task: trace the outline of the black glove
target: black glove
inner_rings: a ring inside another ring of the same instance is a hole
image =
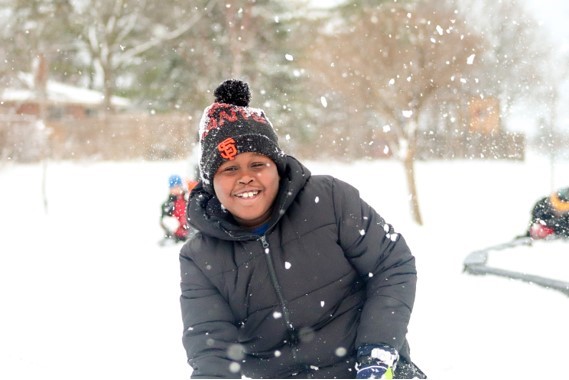
[[[399,357],[397,350],[386,344],[380,344],[374,345],[368,344],[358,348],[356,369],[357,371],[356,379],[392,379]]]

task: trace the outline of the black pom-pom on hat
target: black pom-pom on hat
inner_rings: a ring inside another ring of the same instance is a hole
[[[222,103],[230,104],[243,107],[248,107],[251,97],[251,95],[248,84],[242,81],[233,79],[230,79],[225,81],[218,86],[214,92],[215,102]]]

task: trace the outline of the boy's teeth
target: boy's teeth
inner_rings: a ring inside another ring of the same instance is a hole
[[[246,198],[250,198],[254,196],[259,192],[255,191],[252,191],[250,192],[246,192],[238,195],[239,197]]]

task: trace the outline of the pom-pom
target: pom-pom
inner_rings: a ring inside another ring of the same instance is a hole
[[[218,86],[214,92],[215,98],[215,102],[222,103],[230,104],[238,106],[248,106],[251,96],[248,84],[242,81],[238,80],[231,79],[225,81]]]

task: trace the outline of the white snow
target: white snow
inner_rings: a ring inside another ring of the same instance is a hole
[[[178,246],[158,247],[161,231],[158,224],[161,202],[166,198],[168,175],[192,173],[189,163],[168,161],[156,163],[141,162],[119,163],[48,163],[47,172],[48,213],[44,212],[41,191],[42,165],[1,164],[0,174],[0,378],[9,380],[40,378],[75,379],[188,379],[190,372],[181,342],[182,326],[178,301],[179,289]],[[417,182],[425,226],[420,227],[411,222],[404,172],[400,163],[387,161],[361,162],[350,164],[305,162],[314,173],[329,173],[360,187],[362,197],[404,236],[416,257],[419,274],[417,298],[408,333],[414,361],[433,379],[524,378],[559,378],[564,375],[568,341],[569,298],[562,293],[520,281],[491,276],[475,276],[463,273],[463,261],[470,252],[507,240],[524,231],[532,205],[540,197],[550,192],[549,163],[536,155],[523,162],[463,161],[445,162],[416,162]],[[488,264],[569,281],[569,247],[556,241],[542,251],[521,247],[499,256],[492,254]],[[569,160],[555,167],[555,186],[569,186]],[[544,353],[540,361],[528,363],[528,353]]]

